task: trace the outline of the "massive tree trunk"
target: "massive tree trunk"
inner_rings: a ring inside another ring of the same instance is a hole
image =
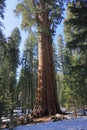
[[[38,25],[41,27],[38,33],[38,83],[36,95],[36,103],[34,108],[33,111],[34,116],[41,116],[49,114],[61,113],[61,111],[58,103],[57,96],[56,86],[54,70],[53,61],[52,48],[52,44],[51,33],[49,25],[48,15],[46,10],[44,10],[40,15],[39,13],[37,17]],[[49,29],[49,33],[48,31]]]

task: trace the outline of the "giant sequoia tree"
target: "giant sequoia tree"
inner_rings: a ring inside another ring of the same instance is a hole
[[[29,30],[37,30],[38,34],[38,83],[36,95],[36,102],[35,106],[33,110],[34,115],[38,116],[39,115],[54,114],[58,112],[61,113],[61,111],[58,103],[56,90],[56,86],[54,72],[53,60],[52,49],[52,36],[54,35],[57,24],[60,23],[60,22],[62,18],[61,14],[63,10],[63,1],[57,0],[22,0],[17,6],[15,11],[17,15],[21,14],[22,16],[22,28]],[[35,29],[33,28],[36,27]]]

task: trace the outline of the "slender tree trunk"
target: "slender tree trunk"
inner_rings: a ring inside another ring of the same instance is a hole
[[[54,71],[53,60],[52,49],[52,45],[51,34],[49,31],[47,34],[45,30],[44,32],[44,28],[48,27],[49,25],[48,16],[46,11],[44,11],[44,12],[38,15],[38,20],[41,26],[43,26],[43,29],[42,27],[39,33],[38,40],[38,83],[36,97],[36,103],[34,108],[33,111],[34,116],[41,116],[49,114],[61,113],[61,111],[58,103],[57,96],[56,85]],[[50,28],[49,29],[50,31]]]

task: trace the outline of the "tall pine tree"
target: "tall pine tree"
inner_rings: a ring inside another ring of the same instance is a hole
[[[87,99],[86,98],[86,85],[87,77],[86,79],[87,75],[86,76],[87,72],[87,60],[86,56],[87,52],[87,38],[86,34],[87,30],[86,28],[87,20],[87,12],[86,14],[87,8],[87,2],[83,0],[75,0],[68,4],[67,11],[67,16],[64,23],[65,25],[65,29],[64,27],[65,33],[65,38],[67,45],[71,51],[72,55],[72,59],[71,70],[70,72],[73,77],[72,79],[73,89],[76,92],[73,94],[77,93],[77,96],[74,96],[75,98],[79,100],[79,98],[81,102],[80,103],[81,105],[85,104]],[[74,53],[75,51],[75,55]]]
[[[10,88],[9,88],[11,95],[12,105],[13,103],[11,113],[13,113],[13,111],[15,103],[15,97],[16,83],[17,69],[19,61],[19,46],[21,38],[20,36],[20,32],[18,28],[15,28],[12,32],[10,37],[8,39],[8,45],[7,43],[8,47],[7,45],[8,51],[8,55],[9,69],[10,70],[9,77],[9,84]]]

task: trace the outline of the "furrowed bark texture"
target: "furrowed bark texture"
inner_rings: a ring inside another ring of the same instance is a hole
[[[39,29],[38,42],[38,83],[36,97],[36,102],[35,106],[33,110],[33,115],[37,117],[40,116],[53,114],[57,113],[61,113],[61,111],[58,103],[57,96],[56,86],[54,70],[53,62],[53,58],[52,51],[53,53],[52,47],[51,32],[47,33],[44,31],[43,30],[47,27],[49,26],[48,15],[47,16],[47,11],[44,11],[36,17],[38,17],[38,23],[43,27],[40,31]]]

